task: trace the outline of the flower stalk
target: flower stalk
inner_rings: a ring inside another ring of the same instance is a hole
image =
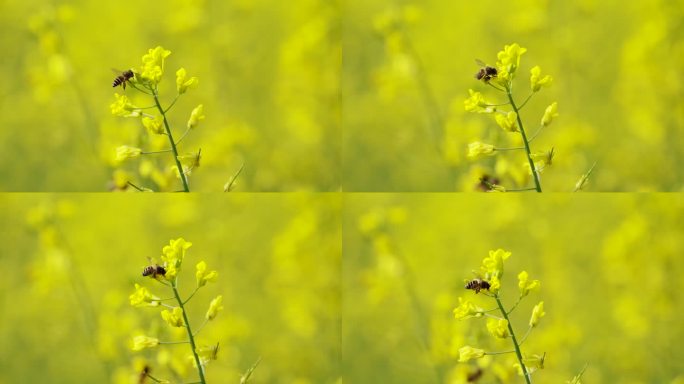
[[[145,132],[151,136],[166,135],[171,149],[148,148],[139,148],[130,144],[117,147],[114,162],[118,165],[127,160],[150,154],[169,152],[173,155],[173,162],[164,164],[160,161],[145,161],[144,165],[138,168],[141,176],[150,180],[164,190],[171,190],[176,178],[181,180],[183,192],[190,192],[189,182],[188,178],[193,168],[199,167],[199,151],[196,156],[187,153],[179,154],[180,144],[189,132],[197,127],[204,118],[202,103],[194,108],[187,122],[187,128],[178,140],[174,139],[168,114],[178,101],[179,97],[198,85],[198,80],[195,76],[189,77],[184,67],[176,70],[176,95],[165,108],[160,101],[159,84],[162,80],[165,70],[165,60],[172,52],[159,46],[150,50],[142,58],[142,66],[136,69],[130,69],[115,79],[114,86],[121,86],[124,90],[128,87],[153,99],[154,103],[145,103],[146,107],[137,107],[126,94],[120,95],[115,92],[115,102],[110,105],[111,111],[114,116],[138,119],[144,129],[139,131],[141,135]],[[124,175],[116,183],[117,189],[124,190],[133,184],[129,176]],[[138,191],[152,191],[147,188],[139,187]],[[151,142],[140,137],[137,142]],[[157,109],[155,113],[148,109]],[[150,141],[155,145],[159,141]]]
[[[173,103],[165,111],[161,106],[156,89],[150,88],[157,108],[159,112],[162,117],[165,128],[171,147],[174,156],[174,160],[183,184],[184,192],[190,192],[186,176],[182,166],[178,157],[178,153],[175,140],[174,142],[172,133],[167,120],[166,113],[170,108],[173,104]]]
[[[501,313],[508,324],[508,330],[509,330],[514,347],[516,355],[518,359],[519,363],[527,384],[531,384],[531,379],[528,372],[526,367],[523,361],[523,357],[512,326],[508,316],[508,312],[504,308],[498,295],[499,294],[494,294],[493,296],[495,299]]]
[[[155,264],[145,267],[142,272],[143,277],[147,277],[168,288],[173,292],[173,297],[162,299],[140,284],[135,283],[135,292],[129,296],[131,306],[162,308],[160,315],[165,323],[173,329],[184,328],[188,336],[183,340],[176,340],[160,341],[156,336],[138,335],[133,338],[132,350],[137,351],[147,348],[155,348],[160,345],[173,344],[189,344],[192,353],[191,357],[197,369],[200,384],[206,384],[205,369],[209,362],[217,359],[219,342],[214,348],[198,343],[196,337],[208,322],[214,319],[223,308],[221,294],[212,300],[200,326],[199,326],[194,333],[186,310],[187,304],[195,295],[198,290],[218,278],[218,272],[214,270],[208,270],[206,261],[201,261],[196,264],[196,273],[197,285],[187,298],[182,299],[178,287],[178,278],[185,256],[186,250],[193,245],[182,238],[170,240],[170,243],[162,249],[161,264]],[[161,303],[165,300],[176,300],[176,306]]]
[[[193,356],[198,368],[200,383],[204,384],[206,383],[202,366],[199,356],[197,353],[196,348],[194,337],[191,328],[184,306],[184,301],[180,297],[177,287],[176,281],[175,280],[171,282],[171,286],[173,290],[175,298],[178,304],[182,311],[185,326],[188,336],[189,341],[192,351]]]
[[[528,160],[535,184],[535,190],[538,192],[542,192],[541,184],[539,178],[539,174],[535,164],[531,156],[531,151],[528,139],[527,138],[520,115],[519,110],[515,103],[512,95],[512,91],[510,86],[506,86],[506,93],[509,100],[510,104],[517,116],[517,121],[518,125],[523,141],[526,154]]]

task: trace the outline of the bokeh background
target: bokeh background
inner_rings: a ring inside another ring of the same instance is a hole
[[[579,177],[597,163],[588,191],[681,191],[684,186],[682,143],[684,139],[684,104],[681,67],[684,63],[684,0],[595,1],[591,0],[566,1],[530,0],[489,3],[474,1],[400,1],[350,0],[345,2],[343,45],[343,184],[346,191],[473,191],[479,177],[486,175],[497,179],[510,188],[526,176],[518,170],[525,159],[521,151],[474,162],[466,160],[467,143],[478,140],[509,148],[518,144],[495,124],[491,116],[466,113],[462,105],[470,89],[483,92],[491,102],[503,102],[497,92],[472,78],[478,69],[475,58],[494,65],[497,53],[507,44],[517,43],[529,50],[522,58],[516,85],[519,102],[529,94],[529,69],[536,65],[554,78],[553,85],[534,96],[521,114],[529,132],[534,132],[546,106],[557,100],[560,116],[533,142],[533,151],[555,149],[554,165],[544,172],[542,182],[547,191],[571,191]]]
[[[529,196],[507,195],[495,200],[483,195],[432,195],[357,194],[345,198],[343,270],[343,372],[346,383],[466,383],[466,377],[481,368],[484,374],[477,383],[524,383],[511,368],[515,356],[505,355],[457,364],[459,347],[469,345],[491,351],[511,350],[510,340],[499,344],[487,333],[484,319],[455,320],[452,312],[461,296],[487,309],[495,307],[489,299],[464,289],[464,281],[474,277],[488,251],[500,248],[513,252],[505,264],[501,290],[504,303],[510,307],[518,296],[517,275],[522,269],[541,282],[541,290],[526,297],[512,315],[512,322],[521,338],[534,305],[543,300],[546,313],[523,346],[524,353],[546,354],[545,369],[534,373],[534,383],[565,383],[587,366],[582,383],[683,383],[681,367],[684,349],[679,341],[684,335],[680,314],[684,309],[681,252],[684,242],[684,198],[672,194],[636,195],[613,194]]]
[[[160,87],[163,104],[169,104],[175,95],[175,71],[184,66],[189,76],[199,77],[199,87],[186,93],[170,112],[170,122],[177,138],[183,132],[191,110],[203,103],[206,119],[182,142],[181,153],[202,151],[202,164],[191,176],[192,191],[222,191],[224,184],[245,164],[234,190],[241,191],[328,191],[340,189],[341,145],[339,90],[341,51],[338,2],[315,0],[287,2],[264,0],[213,1],[209,0],[131,1],[45,0],[9,0],[0,2],[0,47],[5,57],[0,63],[0,154],[0,191],[106,191],[114,181],[125,177],[117,169],[127,172],[138,185],[159,190],[149,177],[139,177],[139,158],[118,165],[114,160],[115,148],[120,145],[147,146],[147,134],[137,120],[111,116],[109,106],[114,100],[113,77],[112,69],[139,68],[142,55],[158,44],[173,52],[166,62],[165,74]],[[165,153],[153,161],[155,167],[164,168],[173,161]],[[127,89],[129,97],[137,92]],[[177,184],[167,190],[181,189]]]
[[[179,382],[194,382],[192,372],[182,380],[170,374],[169,365],[179,372],[190,369],[188,345],[171,345],[134,352],[128,347],[133,336],[140,333],[166,340],[182,338],[169,334],[157,308],[133,308],[128,301],[136,283],[142,284],[160,297],[169,297],[166,288],[140,275],[150,256],[159,259],[162,247],[180,236],[193,243],[186,256],[181,274],[181,294],[188,295],[195,284],[195,264],[202,260],[219,273],[218,280],[203,287],[187,305],[190,322],[197,328],[203,319],[211,299],[222,293],[224,310],[203,328],[197,340],[202,346],[220,344],[218,359],[207,366],[207,381],[213,383],[239,383],[241,375],[261,357],[250,383],[337,383],[340,377],[340,259],[341,255],[340,198],[335,195],[248,196],[239,194],[196,197],[176,195],[105,196],[76,194],[44,195],[4,195],[0,197],[0,241],[5,245],[0,264],[4,276],[0,281],[0,383],[138,383],[137,374],[147,362],[156,377]]]

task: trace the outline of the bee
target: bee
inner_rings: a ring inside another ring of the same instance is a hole
[[[474,75],[477,80],[485,80],[483,81],[488,82],[493,78],[497,77],[498,73],[497,69],[486,64],[479,59],[475,61],[481,66],[480,70]]]
[[[490,286],[490,283],[485,280],[478,278],[477,278],[466,282],[465,286],[465,290],[466,289],[474,290],[476,294],[480,292],[480,290],[489,290]]]
[[[114,79],[113,83],[113,87],[118,87],[120,84],[125,91],[126,85],[126,84],[130,79],[134,77],[134,73],[131,69],[124,71],[123,72],[114,70],[116,71],[115,72],[119,73],[117,77]]]
[[[145,276],[150,276],[155,279],[159,276],[165,276],[166,272],[165,268],[155,263],[153,264],[148,266],[143,269],[143,271],[142,276],[147,277]]]
[[[150,367],[147,365],[145,365],[143,369],[140,373],[140,375],[138,381],[139,384],[143,384],[148,376],[150,371]]]
[[[467,382],[477,382],[482,377],[484,372],[483,371],[481,368],[477,368],[476,370],[472,372],[467,375]]]

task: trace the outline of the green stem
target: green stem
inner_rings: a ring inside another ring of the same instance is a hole
[[[527,369],[524,364],[520,348],[515,335],[507,312],[504,308],[498,296],[499,295],[493,295],[501,312],[508,324],[508,328],[511,336],[516,354],[517,357],[527,384],[531,384],[531,380],[528,373]]]
[[[184,303],[181,299],[177,289],[175,281],[173,281],[171,285],[176,299],[182,311],[184,321],[192,351],[199,373],[200,383],[206,384],[206,382],[200,359],[196,351],[196,347],[194,338],[186,312],[184,307]]]
[[[523,140],[527,157],[534,179],[535,184],[535,188],[537,192],[542,192],[542,189],[538,173],[533,160],[532,161],[530,146],[523,125],[520,115],[519,110],[514,101],[512,95],[510,86],[506,86],[506,92],[511,105],[513,109],[517,116],[517,120]]]
[[[164,109],[161,107],[156,90],[151,89],[154,100],[158,110],[162,116],[164,124],[170,143],[177,169],[183,184],[184,190],[186,192],[190,192],[187,181],[186,176],[183,171],[182,165],[178,159],[178,153],[177,148],[170,129]]]

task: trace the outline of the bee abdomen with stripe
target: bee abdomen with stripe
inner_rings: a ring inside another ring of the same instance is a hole
[[[484,280],[480,279],[475,279],[468,281],[465,286],[465,290],[466,289],[474,290],[476,294],[480,292],[482,290],[487,290],[491,287],[490,283]]]

